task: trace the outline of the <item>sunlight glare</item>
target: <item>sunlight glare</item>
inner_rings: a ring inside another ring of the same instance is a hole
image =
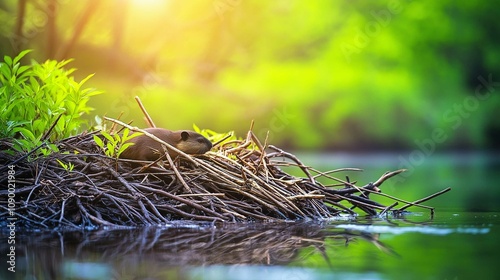
[[[131,0],[131,3],[132,5],[137,7],[152,8],[164,5],[171,1],[167,0]]]

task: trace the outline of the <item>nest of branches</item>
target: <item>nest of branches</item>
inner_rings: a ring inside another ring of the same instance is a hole
[[[0,190],[1,201],[7,201],[8,196],[15,205],[15,212],[5,203],[0,204],[2,220],[14,214],[18,222],[29,228],[47,228],[64,227],[83,228],[101,226],[132,226],[162,224],[174,220],[188,220],[222,222],[261,221],[312,219],[326,219],[345,213],[355,215],[358,209],[370,215],[378,215],[390,212],[400,213],[410,206],[422,207],[433,212],[433,208],[419,204],[449,190],[449,188],[420,200],[411,202],[381,193],[380,187],[384,181],[404,171],[400,170],[384,174],[377,180],[364,186],[357,186],[348,179],[344,180],[334,176],[336,172],[354,170],[349,168],[322,172],[303,164],[296,156],[271,145],[262,144],[250,130],[245,139],[232,141],[216,146],[208,153],[201,155],[187,155],[181,152],[177,158],[170,158],[167,153],[157,162],[141,162],[107,157],[96,144],[93,137],[99,133],[83,134],[63,140],[57,143],[60,152],[30,160],[29,153],[21,156],[0,152],[0,185],[7,185],[7,168],[15,169],[15,190]],[[378,195],[389,197],[393,202],[389,205],[383,205],[370,198]],[[283,171],[283,166],[294,167],[301,171],[302,176],[293,176]],[[133,130],[144,131],[116,121],[120,124]],[[176,149],[164,142],[165,148]],[[329,180],[329,184],[318,182]],[[400,202],[403,206],[395,209]]]

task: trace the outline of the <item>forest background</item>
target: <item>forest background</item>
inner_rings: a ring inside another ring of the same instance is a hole
[[[117,117],[123,112],[122,119],[140,127],[147,126],[133,98],[139,96],[158,126],[173,129],[190,129],[193,124],[220,132],[235,130],[238,135],[243,135],[255,119],[254,132],[263,140],[269,130],[268,141],[278,146],[296,149],[322,151],[349,151],[419,149],[426,153],[449,150],[499,150],[500,120],[496,111],[500,106],[500,26],[497,22],[497,6],[493,1],[328,1],[198,0],[194,1],[128,0],[47,0],[5,0],[0,3],[0,54],[13,56],[25,49],[33,49],[29,56],[36,61],[74,59],[68,66],[79,69],[74,73],[79,80],[95,72],[87,84],[106,92],[93,98],[89,104],[96,109],[87,116],[91,127],[95,115]]]

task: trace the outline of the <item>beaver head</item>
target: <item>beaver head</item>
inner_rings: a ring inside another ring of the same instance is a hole
[[[182,130],[184,131],[178,131],[172,132],[180,135],[180,139],[176,143],[174,146],[178,149],[188,154],[202,154],[208,152],[212,147],[212,143],[206,138],[200,134],[193,131]]]

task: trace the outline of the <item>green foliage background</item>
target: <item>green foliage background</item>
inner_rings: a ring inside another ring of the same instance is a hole
[[[500,119],[495,117],[495,110],[499,108],[498,85],[500,78],[500,35],[495,3],[488,1],[461,2],[451,1],[312,1],[208,0],[186,1],[128,1],[118,5],[116,1],[58,1],[56,12],[48,13],[33,5],[26,6],[23,40],[16,40],[12,34],[15,24],[16,0],[6,0],[1,15],[4,50],[6,54],[14,41],[36,50],[32,54],[37,60],[75,58],[72,66],[80,69],[77,74],[97,73],[89,83],[107,92],[89,103],[97,109],[96,113],[116,117],[123,111],[125,120],[135,119],[135,125],[146,126],[132,97],[139,95],[158,126],[175,129],[190,128],[192,123],[218,131],[236,130],[238,136],[246,132],[252,119],[256,121],[254,131],[263,139],[269,129],[271,143],[301,149],[386,149],[415,148],[423,141],[434,141],[439,149],[460,148],[476,149],[499,148]],[[51,37],[50,27],[53,18],[55,28]],[[85,19],[84,15],[87,10],[91,11]]]

